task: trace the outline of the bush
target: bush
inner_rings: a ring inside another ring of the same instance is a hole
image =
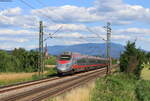
[[[150,101],[150,81],[147,81],[143,80],[139,82],[136,89],[136,93],[139,100],[140,101]]]
[[[56,65],[56,57],[55,56],[51,56],[49,59],[45,60],[45,64],[50,65]]]

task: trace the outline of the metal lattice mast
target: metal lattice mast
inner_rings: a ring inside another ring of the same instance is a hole
[[[39,28],[39,61],[38,70],[40,76],[44,71],[44,56],[43,43],[43,23],[44,22],[40,21]]]
[[[106,51],[106,55],[109,61],[109,64],[107,70],[107,75],[109,72],[110,67],[111,69],[111,53],[110,55],[111,49],[111,39],[110,41],[111,35],[111,25],[108,21],[107,26],[105,26],[105,27],[107,31],[107,35],[106,46],[107,46]]]

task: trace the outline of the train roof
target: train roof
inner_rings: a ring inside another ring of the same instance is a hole
[[[95,56],[83,55],[79,53],[73,52],[64,52],[60,55],[71,55],[75,57],[87,58],[96,59],[105,60],[109,60],[107,58],[97,57]]]

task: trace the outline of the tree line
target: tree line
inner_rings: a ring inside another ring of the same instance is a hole
[[[38,69],[38,52],[32,50],[30,51],[26,51],[25,49],[21,48],[17,49],[14,49],[14,50],[10,52],[5,52],[7,51],[0,50],[0,72],[36,72]]]

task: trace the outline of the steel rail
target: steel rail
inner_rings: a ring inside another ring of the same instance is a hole
[[[49,91],[40,95],[37,97],[37,96],[33,98],[25,100],[26,101],[30,101],[28,100],[33,101],[40,101],[49,97],[53,97],[61,94],[76,87],[81,86],[81,85],[86,83],[90,81],[91,80],[98,78],[96,77],[102,76],[102,74],[100,75],[98,74],[101,72],[94,74],[86,77],[78,80],[74,82],[69,83],[71,84],[65,84],[62,88],[62,85],[60,86],[56,89],[52,91]],[[102,72],[103,72],[102,70],[101,74]]]
[[[51,81],[58,79],[61,79],[58,77],[54,77],[52,78],[48,78],[37,80],[26,82],[14,84],[6,86],[1,87],[0,90],[0,94],[3,93],[14,90],[26,87],[38,84]]]

